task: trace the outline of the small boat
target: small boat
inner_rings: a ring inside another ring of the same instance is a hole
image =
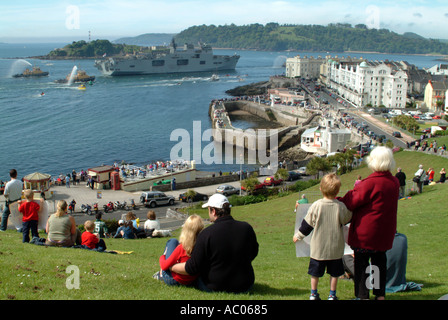
[[[42,71],[39,67],[33,67],[32,70],[31,70],[27,68],[23,73],[14,75],[12,76],[16,78],[23,77],[37,77],[48,76],[49,74],[49,72]]]
[[[212,81],[219,81],[219,76],[217,74],[213,74],[210,79]]]
[[[78,90],[86,90],[86,86],[83,84],[82,84],[78,86]]]
[[[93,81],[95,80],[95,76],[89,76],[85,71],[81,70],[79,70],[73,79],[73,83],[83,83]],[[54,81],[57,83],[68,83],[70,79],[71,75],[70,73],[65,79],[61,79]]]

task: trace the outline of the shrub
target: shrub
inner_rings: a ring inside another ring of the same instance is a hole
[[[268,199],[265,195],[259,194],[257,195],[251,195],[241,196],[233,195],[229,197],[229,203],[233,206],[239,206],[257,203],[266,201]]]
[[[311,180],[303,181],[297,181],[294,185],[294,190],[295,192],[299,192],[309,188],[320,183],[320,179],[309,179]]]

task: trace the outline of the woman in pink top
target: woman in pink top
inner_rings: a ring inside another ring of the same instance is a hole
[[[197,215],[190,215],[183,226],[179,240],[173,239],[168,240],[166,245],[164,254],[160,257],[159,262],[161,269],[161,271],[153,275],[154,279],[162,280],[169,285],[190,285],[196,280],[197,275],[192,276],[190,275],[184,275],[173,272],[169,269],[175,264],[185,262],[189,259],[194,246],[195,245],[197,236],[204,227],[203,219]]]

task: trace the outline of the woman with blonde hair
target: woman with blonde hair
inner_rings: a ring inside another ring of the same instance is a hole
[[[46,245],[60,246],[67,247],[73,246],[76,243],[81,244],[81,235],[80,231],[76,228],[76,224],[74,218],[70,215],[67,214],[67,210],[68,206],[65,200],[60,200],[57,205],[57,211],[49,217],[46,226],[46,232],[48,235],[46,242]]]
[[[169,285],[191,285],[196,280],[197,276],[185,275],[180,274],[170,271],[170,269],[173,265],[181,262],[185,262],[189,259],[199,233],[203,230],[204,226],[202,218],[197,215],[190,215],[183,225],[179,240],[173,239],[168,240],[166,245],[164,254],[160,257],[159,262],[161,269],[161,271],[153,275],[155,279],[162,280]]]

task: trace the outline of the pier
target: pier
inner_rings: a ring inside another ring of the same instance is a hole
[[[247,100],[230,101],[212,101],[209,107],[209,114],[212,121],[213,133],[213,137],[216,142],[220,142],[226,145],[232,145],[237,148],[243,148],[246,150],[257,151],[261,149],[266,149],[272,152],[274,147],[279,151],[289,148],[300,143],[300,136],[305,131],[316,116],[321,114],[301,108],[276,105],[273,109],[268,105]],[[276,124],[275,128],[262,128],[242,130],[233,126],[229,114],[237,110],[241,110]],[[275,139],[276,145],[272,145]]]

